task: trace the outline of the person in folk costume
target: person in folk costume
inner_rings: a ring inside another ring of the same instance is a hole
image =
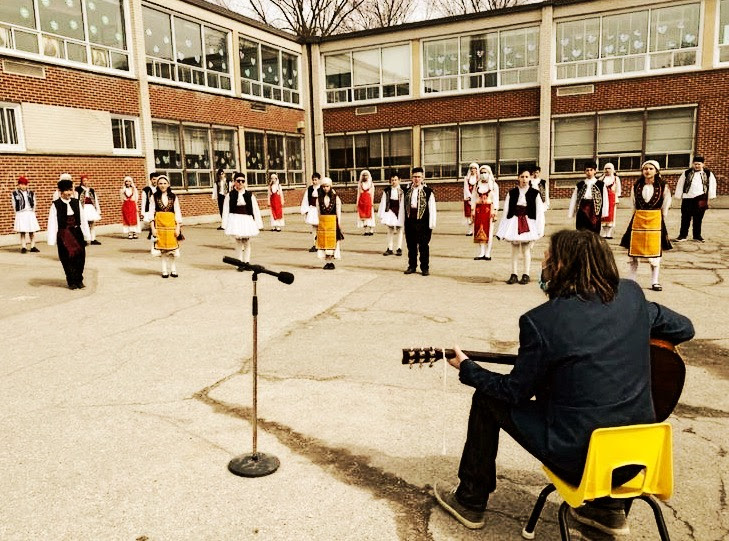
[[[182,220],[179,199],[171,190],[169,186],[169,181],[166,175],[159,175],[157,183],[157,189],[152,198],[150,211],[152,218],[150,222],[153,237],[156,239],[151,252],[154,257],[161,257],[162,263],[162,278],[178,277],[175,260],[180,256],[178,237],[180,237]],[[168,270],[168,259],[169,261],[169,273]]]
[[[215,178],[213,183],[211,196],[214,201],[217,201],[220,216],[222,220],[225,198],[232,188],[231,182],[229,181],[225,172],[221,167],[216,172]],[[222,224],[216,229],[220,230],[224,230],[224,226]]]
[[[400,179],[398,175],[394,174],[390,177],[390,186],[384,188],[378,211],[378,215],[382,224],[387,226],[387,248],[383,255],[388,256],[394,253],[398,256],[402,256],[403,228],[401,225],[402,215],[404,211],[403,196],[404,192],[400,186]],[[397,236],[397,247],[395,252],[393,252],[394,242],[394,236]]]
[[[236,242],[236,258],[246,263],[250,263],[251,249],[250,239],[258,235],[263,223],[257,200],[254,194],[247,189],[246,175],[238,171],[234,175],[233,189],[225,197],[222,222],[226,235],[234,237]]]
[[[149,180],[147,185],[142,189],[140,209],[143,222],[149,229],[147,240],[152,240],[152,229],[150,224],[153,219],[152,208],[152,203],[153,195],[157,189],[157,181],[160,173],[154,171],[149,174]]]
[[[316,239],[317,257],[325,260],[324,269],[330,270],[336,268],[332,259],[341,259],[341,249],[340,244],[344,237],[341,231],[341,200],[332,188],[332,180],[325,176],[321,181],[320,193],[317,202],[318,226]]]
[[[576,218],[576,230],[587,229],[599,235],[601,228],[601,220],[608,215],[608,198],[607,189],[602,181],[595,178],[597,165],[595,161],[590,160],[585,163],[584,169],[585,173],[585,179],[578,182],[573,191],[568,210],[568,218]]]
[[[493,241],[493,226],[492,222],[496,221],[499,208],[499,189],[489,165],[482,165],[479,171],[479,181],[473,188],[471,203],[474,234],[474,243],[479,245],[480,252],[473,260],[491,260],[491,253]]]
[[[72,176],[68,173],[63,173],[59,175],[59,181],[63,180],[67,180],[72,181]],[[52,201],[55,201],[60,198],[61,192],[57,188],[53,193],[52,197]],[[74,195],[75,197],[75,193],[74,191]]]
[[[666,226],[666,219],[671,203],[671,196],[668,184],[660,177],[660,164],[654,160],[648,160],[642,166],[642,175],[634,184],[631,190],[631,204],[634,212],[627,229],[622,238],[620,245],[628,249],[630,271],[629,278],[637,282],[637,273],[640,259],[647,259],[651,267],[652,290],[661,292],[662,288],[659,282],[659,275],[662,251],[672,249]]]
[[[270,222],[272,230],[275,231],[280,232],[285,224],[284,213],[284,192],[276,173],[271,173],[268,188],[268,198],[270,213]]]
[[[530,186],[538,190],[540,193],[541,198],[544,204],[545,211],[551,207],[549,192],[549,184],[546,179],[541,178],[541,168],[537,165],[535,165],[531,172]]]
[[[17,183],[17,189],[12,192],[13,207],[15,213],[14,226],[14,230],[19,233],[21,245],[21,253],[28,253],[27,242],[30,241],[30,252],[40,252],[35,243],[35,234],[40,228],[36,215],[35,208],[36,206],[35,193],[28,188],[29,182],[25,176],[19,176]]]
[[[311,226],[312,234],[314,238],[314,243],[308,252],[317,252],[316,239],[318,224],[318,220],[317,201],[319,194],[321,175],[317,172],[312,174],[311,185],[307,187],[302,200],[300,211],[305,218],[305,223]]]
[[[84,206],[84,213],[86,218],[89,223],[89,228],[91,233],[90,238],[90,245],[98,245],[102,244],[96,238],[95,225],[101,218],[101,212],[98,197],[94,189],[90,186],[89,175],[81,174],[80,181],[76,189],[77,198],[81,201]]]
[[[85,287],[83,280],[83,274],[85,263],[85,246],[91,235],[88,223],[84,214],[85,210],[84,205],[74,194],[73,181],[65,178],[57,182],[59,198],[53,201],[49,212],[47,234],[47,242],[50,246],[55,245],[66,276],[67,284],[70,289],[80,289]]]
[[[694,241],[704,242],[702,235],[702,225],[703,217],[708,207],[708,200],[716,198],[717,181],[713,173],[704,166],[704,157],[697,155],[693,158],[692,167],[683,172],[678,181],[676,187],[675,197],[681,200],[681,222],[679,235],[674,241],[679,242],[686,240],[689,232],[689,226],[693,220],[692,236]]]
[[[375,220],[374,202],[375,196],[375,189],[371,174],[368,170],[363,170],[360,174],[357,190],[356,205],[358,214],[357,221],[357,228],[364,228],[364,236],[371,236],[374,234]]]
[[[469,165],[468,171],[464,177],[463,182],[463,194],[464,216],[464,222],[466,226],[466,236],[472,236],[474,231],[473,221],[472,194],[473,190],[479,179],[479,165],[474,162]]]
[[[120,190],[120,199],[122,202],[122,209],[123,233],[126,234],[128,239],[136,239],[140,230],[137,204],[139,200],[139,193],[131,176],[124,176],[124,186]]]
[[[534,242],[544,235],[545,225],[545,218],[544,205],[537,189],[530,187],[531,172],[525,168],[520,171],[518,179],[518,186],[509,190],[504,201],[502,216],[496,235],[499,240],[503,239],[512,243],[512,273],[506,284],[528,284],[530,280],[531,253]],[[523,272],[520,280],[518,277],[518,269],[519,259],[523,259]]]
[[[608,211],[607,216],[601,221],[601,230],[600,235],[608,239],[612,239],[615,227],[617,208],[619,204],[619,199],[622,195],[621,180],[617,175],[613,163],[606,163],[604,170],[604,174],[601,180],[607,189],[608,201]]]
[[[437,220],[437,210],[435,198],[432,189],[424,184],[424,171],[422,167],[413,167],[411,175],[411,184],[404,191],[403,199],[406,212],[401,213],[401,223],[404,227],[408,256],[408,266],[404,274],[415,274],[419,252],[421,272],[423,276],[429,276],[429,245]]]

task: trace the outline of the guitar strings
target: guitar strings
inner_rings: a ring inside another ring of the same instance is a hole
[[[443,356],[443,370],[442,381],[443,403],[446,408],[447,406],[447,385],[446,381],[447,377],[447,371],[448,363],[445,352],[446,352],[445,348],[442,348]],[[446,456],[446,427],[447,417],[444,413],[441,417],[442,417],[442,448],[441,452],[442,456]]]

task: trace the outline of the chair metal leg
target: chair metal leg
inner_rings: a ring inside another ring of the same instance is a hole
[[[661,541],[670,541],[669,534],[664,520],[662,511],[657,501],[650,495],[645,494],[637,497],[645,501],[649,504],[653,511],[657,527],[660,535]]]
[[[624,500],[624,509],[626,518],[627,518],[630,512],[634,498],[629,498]]]
[[[546,501],[549,495],[556,490],[555,486],[553,484],[549,484],[541,491],[526,525],[522,531],[522,537],[525,539],[534,539],[535,535],[534,533],[537,522],[540,516]]]
[[[559,524],[561,537],[562,541],[570,541],[571,539],[567,522],[567,518],[569,509],[569,505],[564,501],[560,506],[558,513]]]

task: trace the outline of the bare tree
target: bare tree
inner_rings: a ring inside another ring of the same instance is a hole
[[[452,16],[493,10],[511,7],[525,2],[518,0],[431,0],[433,12],[441,16]]]
[[[352,30],[389,27],[401,24],[407,22],[413,14],[415,7],[415,2],[412,0],[364,0],[353,15],[350,25]]]
[[[332,35],[349,29],[349,20],[365,0],[249,0],[248,5],[253,17],[267,24],[291,31],[300,37],[307,38]]]

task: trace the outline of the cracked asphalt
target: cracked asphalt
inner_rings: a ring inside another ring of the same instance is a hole
[[[271,476],[254,479],[238,478],[227,471],[229,459],[252,451],[251,278],[222,263],[223,255],[233,255],[233,245],[212,223],[186,224],[178,279],[162,280],[146,239],[131,241],[108,229],[87,253],[86,290],[69,291],[54,249],[40,243],[41,254],[20,254],[10,237],[0,239],[0,330],[3,338],[0,356],[0,485],[6,498],[0,509],[0,540],[319,540],[516,540],[545,481],[539,464],[504,435],[498,460],[499,483],[491,501],[484,531],[467,531],[438,508],[431,494],[434,480],[456,481],[471,392],[443,362],[420,368],[401,365],[401,348],[460,345],[467,349],[514,353],[518,343],[517,316],[544,300],[536,284],[505,285],[510,271],[510,246],[496,242],[492,262],[475,261],[472,239],[464,236],[459,211],[444,204],[431,245],[431,276],[403,275],[405,257],[382,257],[387,237],[381,227],[372,238],[357,233],[352,212],[345,213],[343,255],[334,271],[321,270],[322,263],[307,251],[312,239],[297,214],[287,215],[284,233],[265,231],[254,241],[252,262],[296,274],[290,287],[262,274],[259,278],[259,351],[258,450],[278,457],[282,466]],[[708,541],[729,539],[727,504],[729,400],[729,257],[729,209],[710,209],[704,221],[705,243],[684,242],[664,256],[660,293],[649,291],[649,268],[642,264],[638,275],[648,297],[687,314],[694,321],[698,338],[680,348],[688,367],[686,387],[673,416],[675,493],[662,507],[672,539]],[[649,507],[636,502],[630,516],[631,540],[657,538]],[[537,527],[537,539],[556,539],[558,496],[551,496]],[[571,226],[562,207],[548,211],[548,232]],[[575,528],[575,539],[611,539],[587,528]],[[612,241],[621,272],[627,269],[627,258],[617,239]],[[536,277],[546,241],[535,246],[532,277]],[[676,231],[680,211],[672,208],[668,230]],[[620,231],[628,220],[624,212],[618,218]]]

